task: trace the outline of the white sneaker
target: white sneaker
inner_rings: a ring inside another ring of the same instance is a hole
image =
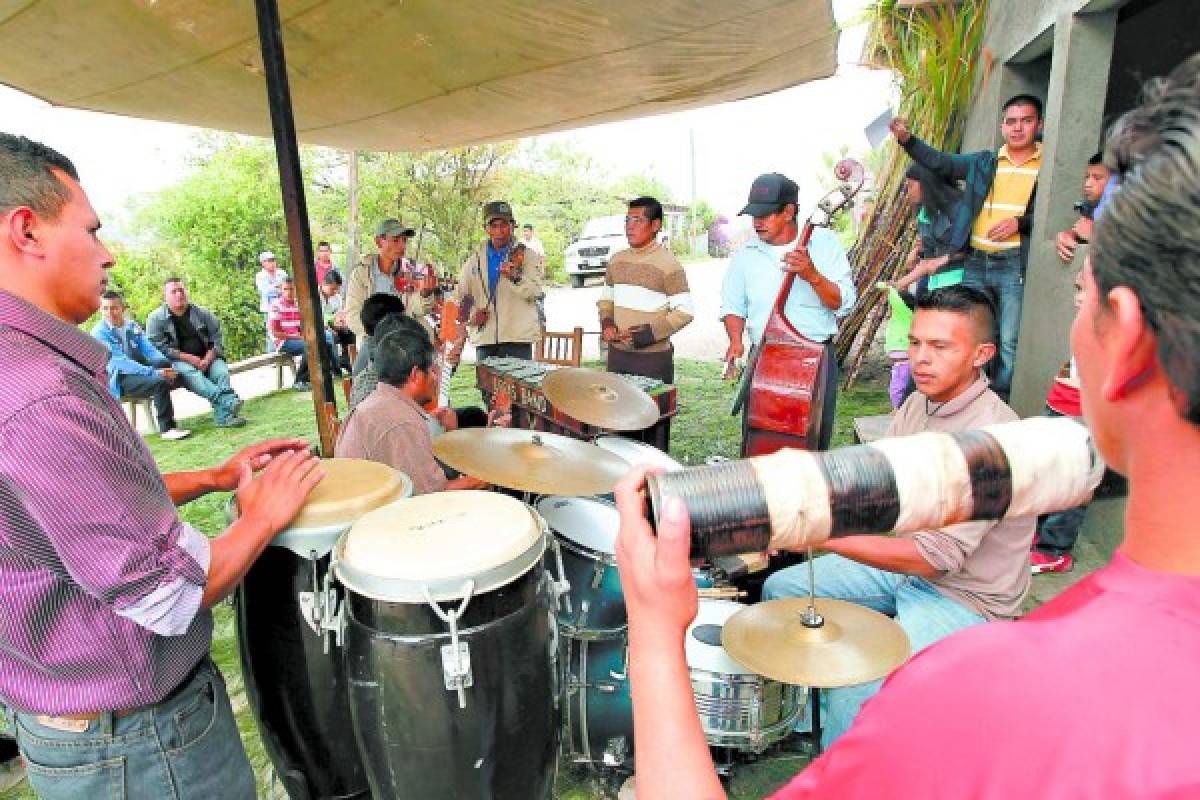
[[[163,432],[160,434],[160,438],[164,440],[171,441],[179,440],[190,436],[191,432],[190,430],[175,427]]]

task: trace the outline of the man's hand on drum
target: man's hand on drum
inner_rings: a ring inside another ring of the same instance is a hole
[[[311,445],[305,438],[281,438],[267,440],[245,447],[221,464],[212,468],[210,472],[213,484],[212,491],[232,491],[238,488],[242,480],[243,467],[252,473],[262,470],[277,456],[294,451],[307,451]]]
[[[270,460],[257,476],[252,475],[250,461],[243,461],[241,479],[237,487],[237,501],[241,518],[259,523],[272,535],[284,529],[298,513],[312,489],[318,484],[324,475],[318,457],[306,448],[271,454]]]
[[[696,615],[698,603],[696,588],[689,561],[690,539],[690,522],[682,503],[676,499],[668,500],[658,522],[657,537],[646,518],[643,492],[646,474],[662,472],[661,468],[638,466],[617,484],[614,493],[620,516],[620,526],[616,547],[621,582],[627,608],[631,636],[639,634],[653,641],[682,643],[686,629]]]
[[[447,431],[457,430],[458,426],[458,420],[456,412],[452,408],[440,407],[430,413],[442,426]]]

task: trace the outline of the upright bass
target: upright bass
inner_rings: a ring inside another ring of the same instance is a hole
[[[824,343],[814,342],[798,332],[785,315],[784,310],[797,276],[789,271],[786,275],[771,312],[760,343],[751,352],[734,404],[734,414],[744,403],[746,410],[743,418],[742,457],[768,454],[784,448],[819,449],[822,431],[831,423],[834,410],[827,387],[837,372],[830,348]],[[840,184],[823,197],[803,227],[796,246],[797,251],[806,248],[815,227],[828,227],[837,214],[848,207],[863,185],[864,173],[862,165],[852,159],[843,159],[833,169]]]

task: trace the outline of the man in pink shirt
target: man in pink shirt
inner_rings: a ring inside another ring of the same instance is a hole
[[[1145,103],[1117,122],[1105,157],[1124,177],[1094,231],[1091,265],[1084,268],[1083,301],[1070,335],[1078,366],[1084,415],[1105,462],[1130,480],[1124,540],[1111,563],[1022,620],[973,626],[923,650],[893,674],[834,746],[774,796],[783,800],[803,798],[1004,798],[1187,798],[1200,796],[1200,761],[1193,750],[1200,739],[1200,538],[1194,499],[1200,491],[1200,238],[1200,207],[1193,196],[1200,179],[1200,55],[1151,87]],[[684,653],[684,635],[698,602],[687,561],[689,530],[681,503],[667,503],[655,538],[643,517],[642,468],[619,484],[616,494],[622,520],[617,552],[627,607],[639,800],[723,798],[696,713]]]

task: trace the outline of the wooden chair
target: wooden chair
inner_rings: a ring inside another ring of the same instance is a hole
[[[342,421],[338,418],[336,404],[332,402],[327,402],[323,404],[323,412],[329,422],[333,438],[335,443],[339,435],[342,425]]]
[[[579,367],[581,363],[582,351],[583,328],[576,326],[572,332],[546,332],[537,345],[534,359],[539,362],[557,365]]]
[[[342,378],[342,387],[345,401],[349,407],[352,390],[353,378],[348,375]]]

